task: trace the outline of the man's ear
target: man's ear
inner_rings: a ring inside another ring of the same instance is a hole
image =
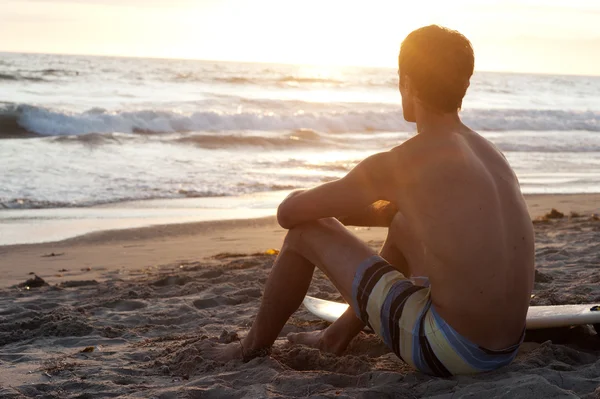
[[[404,88],[406,94],[410,96],[414,96],[412,80],[407,76],[405,74],[402,79],[403,84]]]

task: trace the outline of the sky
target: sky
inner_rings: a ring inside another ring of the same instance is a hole
[[[434,23],[458,30],[469,38],[474,44],[477,70],[569,74],[600,75],[600,0],[372,0],[368,1],[356,0],[0,0],[0,51],[108,55],[333,65],[395,66],[400,42],[412,29]]]

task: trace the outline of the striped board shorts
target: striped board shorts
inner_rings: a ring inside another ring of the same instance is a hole
[[[359,318],[379,335],[390,349],[405,362],[419,371],[436,376],[445,377],[462,374],[471,374],[495,370],[511,363],[516,356],[520,343],[503,350],[491,350],[478,346],[457,333],[436,311],[431,301],[429,287],[417,286],[380,256],[374,255],[361,263],[354,278],[352,290],[353,308]]]

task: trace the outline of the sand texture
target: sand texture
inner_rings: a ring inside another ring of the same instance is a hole
[[[600,338],[590,326],[529,332],[516,361],[509,367],[487,374],[440,379],[417,373],[397,359],[373,334],[361,333],[343,356],[336,357],[305,346],[289,344],[285,338],[288,332],[319,330],[327,325],[301,307],[291,318],[275,344],[271,357],[253,359],[248,363],[234,361],[224,364],[204,359],[198,345],[203,340],[229,342],[246,334],[259,305],[263,286],[276,256],[264,253],[282,236],[270,220],[206,227],[200,232],[138,231],[136,238],[123,239],[124,232],[113,235],[113,239],[85,238],[52,246],[0,247],[1,269],[7,268],[7,260],[14,262],[9,275],[28,283],[19,287],[3,284],[0,294],[0,398],[257,398],[288,397],[341,398],[490,398],[538,398],[569,397],[600,398]],[[588,213],[578,216],[535,220],[537,271],[533,305],[600,303],[600,221]],[[342,300],[339,294],[320,272],[316,273],[309,294],[325,299]],[[359,235],[377,249],[384,237],[384,229],[358,230]],[[121,251],[124,245],[142,245],[130,248],[150,253],[139,257]],[[254,242],[238,242],[248,228],[248,239],[258,231],[265,234]],[[45,266],[40,280],[27,273],[37,267],[36,260]],[[182,249],[194,241],[203,257]],[[173,251],[170,262],[160,251],[170,243]]]

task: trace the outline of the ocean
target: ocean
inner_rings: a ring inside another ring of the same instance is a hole
[[[194,198],[209,199],[220,208],[232,208],[273,209],[283,193],[296,188],[309,187],[344,176],[360,160],[373,153],[392,148],[415,134],[415,125],[403,121],[395,68],[328,67],[207,61],[0,53],[0,210],[0,222],[32,214],[7,211],[48,210],[96,207],[138,201]],[[600,193],[600,77],[563,76],[476,72],[460,112],[465,123],[495,143],[502,150],[517,173],[524,193]]]

